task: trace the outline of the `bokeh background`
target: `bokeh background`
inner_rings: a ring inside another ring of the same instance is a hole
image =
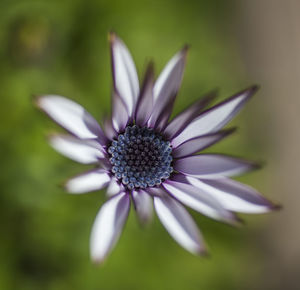
[[[200,0],[167,1],[59,0],[46,1],[22,0],[0,0],[0,142],[1,146],[0,191],[0,289],[36,290],[129,289],[157,290],[196,289],[299,289],[300,250],[299,203],[299,134],[300,20],[300,2],[291,0],[204,1]],[[46,141],[47,133],[61,130],[33,106],[33,96],[52,93],[67,96],[82,104],[99,120],[110,113],[111,73],[107,35],[112,28],[125,40],[133,55],[140,75],[144,73],[148,61],[154,59],[157,74],[171,56],[186,43],[191,45],[185,76],[175,108],[177,112],[212,89],[218,88],[221,100],[254,83],[259,83],[263,88],[231,124],[241,127],[237,134],[209,151],[224,152],[265,162],[266,168],[238,179],[259,189],[267,197],[284,205],[284,210],[269,215],[243,216],[247,224],[242,228],[236,229],[210,220],[191,211],[210,246],[211,258],[195,257],[181,249],[167,234],[156,218],[145,230],[139,226],[132,210],[122,237],[106,263],[101,267],[92,264],[89,257],[89,235],[94,218],[105,197],[103,191],[79,196],[68,195],[58,186],[67,178],[88,168],[62,157],[49,147]]]

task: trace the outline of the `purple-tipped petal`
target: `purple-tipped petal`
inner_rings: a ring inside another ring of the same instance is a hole
[[[174,165],[174,169],[185,175],[188,175],[201,178],[217,178],[227,176],[234,176],[242,174],[248,171],[253,169],[258,168],[258,165],[248,161],[224,155],[218,154],[202,154],[200,155],[191,156],[176,160]]]
[[[191,177],[187,177],[188,181],[200,190],[213,197],[219,201],[226,209],[233,211],[245,213],[250,213],[255,214],[269,212],[277,207],[269,201],[258,193],[255,189],[251,187],[230,179],[229,178],[225,178],[210,180],[201,179],[201,180]]]
[[[109,183],[110,179],[108,172],[102,169],[96,169],[98,170],[93,170],[77,176],[67,181],[65,185],[66,190],[71,193],[75,194],[79,194],[94,191],[99,190],[105,187]]]
[[[114,128],[116,132],[122,132],[125,128],[128,123],[129,119],[128,111],[126,106],[123,101],[120,97],[117,92],[114,92],[113,95],[113,102],[112,119],[112,123]]]
[[[215,106],[204,112],[198,117],[191,122],[179,135],[172,140],[172,145],[176,147],[187,140],[203,135],[214,132],[216,132],[227,124],[240,110],[244,105],[247,100],[256,92],[258,88],[256,85],[250,88],[239,93],[233,97]]]
[[[101,208],[97,215],[93,225],[91,234],[90,245],[91,257],[93,261],[99,263],[103,262],[106,257],[111,251],[115,245],[118,240],[123,229],[125,223],[127,219],[130,207],[130,200],[129,196],[125,193],[120,193],[107,201]]]
[[[195,223],[185,208],[173,199],[169,197],[159,198],[161,197],[154,197],[154,206],[157,214],[161,222],[172,237],[184,248],[190,252],[194,254],[198,254],[205,253],[205,248],[203,240],[201,235]]]
[[[153,97],[154,75],[153,66],[151,63],[148,67],[143,84],[143,86],[137,103],[136,112],[136,117],[135,117],[137,125],[141,126],[141,127],[145,126],[150,117],[153,107]]]
[[[112,59],[112,67],[114,86],[115,91],[119,94],[123,101],[127,106],[129,117],[133,116],[137,100],[139,93],[139,83],[135,65],[131,55],[123,41],[113,33],[111,33],[110,36],[111,53]]]
[[[206,148],[218,142],[227,136],[235,131],[235,129],[228,129],[230,130],[226,130],[215,133],[205,135],[191,139],[179,145],[177,148],[173,149],[172,154],[174,158],[180,158],[188,156],[205,149]]]
[[[106,193],[108,197],[114,196],[115,195],[121,192],[125,191],[124,186],[118,182],[116,178],[113,176],[111,176],[111,179],[109,185],[108,185]]]
[[[73,101],[63,97],[54,95],[49,95],[37,98],[37,105],[46,113],[56,122],[70,132],[80,138],[85,139],[93,139],[98,138],[102,145],[106,145],[105,144],[107,140],[100,126],[94,118],[80,105]]]
[[[165,126],[171,112],[172,107],[176,96],[181,84],[182,79],[185,66],[187,52],[188,48],[186,46],[172,58],[167,64],[161,73],[156,82],[154,86],[153,94],[154,100],[154,104],[153,111],[148,123],[149,127],[158,127],[158,129],[163,129]],[[160,119],[163,114],[164,118]]]
[[[100,159],[105,158],[104,150],[100,144],[95,140],[79,139],[70,135],[65,135],[58,134],[54,135],[51,135],[49,138],[50,145],[57,151],[67,157],[77,162],[85,164],[89,164],[98,163]]]
[[[224,221],[234,225],[237,221],[235,215],[229,211],[225,209],[219,201],[213,197],[202,191],[190,184],[179,181],[179,178],[178,181],[174,181],[170,180],[166,181],[163,185],[166,190],[174,197],[185,205],[209,217],[220,221]]]
[[[196,102],[190,106],[185,110],[177,116],[169,123],[164,131],[164,134],[170,139],[174,138],[175,137],[194,119],[200,114],[202,110],[216,98],[217,94],[216,92],[212,92]]]
[[[152,218],[153,212],[152,199],[148,193],[142,190],[138,190],[140,191],[134,191],[132,192],[132,196],[137,214],[139,219],[142,224],[148,223]]]

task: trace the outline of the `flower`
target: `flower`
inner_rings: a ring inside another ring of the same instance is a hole
[[[38,106],[60,125],[70,133],[69,135],[51,135],[50,144],[60,153],[80,163],[87,164],[96,164],[96,168],[70,179],[65,185],[66,190],[74,194],[79,194],[99,190],[106,187],[109,198],[104,204],[97,215],[92,229],[90,242],[91,256],[94,261],[101,262],[106,258],[118,240],[127,219],[132,201],[138,217],[142,223],[150,221],[152,214],[152,203],[159,219],[171,236],[184,248],[194,254],[202,254],[206,252],[203,239],[195,223],[184,206],[185,205],[211,218],[231,224],[236,224],[240,221],[234,212],[251,213],[266,213],[278,207],[263,197],[254,189],[229,178],[259,167],[255,163],[220,154],[195,154],[216,143],[233,133],[234,129],[221,130],[239,111],[257,90],[257,86],[253,86],[208,109],[204,109],[216,96],[211,94],[203,98],[169,121],[176,95],[181,84],[188,48],[184,47],[167,64],[155,82],[154,77],[153,65],[149,64],[141,89],[133,60],[125,44],[112,32],[110,38],[113,79],[113,97],[112,120],[105,120],[104,131],[94,118],[80,105],[64,97],[53,95],[42,96],[37,99]]]

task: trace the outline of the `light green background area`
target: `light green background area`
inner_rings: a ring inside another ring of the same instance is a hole
[[[10,1],[0,0],[0,115],[1,170],[0,179],[0,289],[36,290],[97,289],[147,290],[154,289],[210,289],[253,289],[253,282],[259,278],[264,265],[264,254],[259,245],[261,233],[268,218],[264,216],[254,217],[244,216],[248,224],[240,230],[212,221],[191,211],[205,237],[211,253],[210,258],[201,258],[193,256],[179,247],[170,237],[155,217],[153,223],[142,229],[137,222],[133,208],[123,234],[114,251],[104,265],[99,267],[91,263],[89,256],[89,235],[94,218],[105,198],[104,191],[79,196],[67,195],[59,185],[67,178],[91,167],[77,164],[56,153],[47,143],[46,137],[49,132],[62,130],[34,107],[33,97],[43,94],[59,94],[73,99],[82,104],[99,120],[110,113],[111,75],[108,41],[108,31],[113,30],[126,42],[136,62],[141,80],[148,61],[154,60],[157,74],[172,55],[187,43],[191,45],[184,80],[175,107],[176,113],[212,89],[220,88],[220,101],[253,83],[243,64],[243,54],[233,33],[235,14],[232,1],[78,1]],[[242,128],[235,136],[210,150],[261,160],[265,149],[260,137],[257,141],[252,117],[259,106],[258,96],[231,125],[237,125]],[[265,191],[267,172],[249,174],[241,180]]]

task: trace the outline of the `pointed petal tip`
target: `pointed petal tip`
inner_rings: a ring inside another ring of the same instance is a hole
[[[276,211],[274,210],[278,211],[276,210],[282,210],[283,209],[283,205],[279,204],[273,204],[270,209]]]
[[[101,257],[92,256],[94,255],[92,253],[90,258],[92,262],[95,266],[99,266],[100,267],[104,265],[106,261],[107,256]]]
[[[116,40],[117,36],[115,32],[112,30],[108,33],[108,40],[111,44],[112,43]]]
[[[211,259],[212,255],[211,257],[211,254],[206,247],[201,247],[197,253],[196,254],[202,258],[209,259]]]

